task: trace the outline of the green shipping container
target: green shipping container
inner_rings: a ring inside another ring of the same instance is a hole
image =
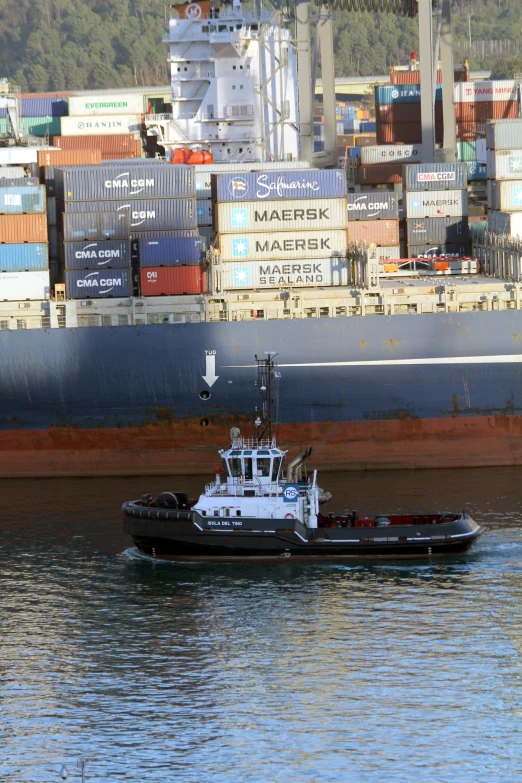
[[[477,157],[476,142],[474,141],[462,141],[457,143],[458,161],[461,162],[467,162],[476,161]]]
[[[20,126],[22,133],[35,136],[42,137],[47,135],[52,136],[59,136],[61,132],[60,117],[22,117],[20,120]],[[8,127],[8,118],[0,118],[0,133],[7,133],[10,128],[10,122]]]

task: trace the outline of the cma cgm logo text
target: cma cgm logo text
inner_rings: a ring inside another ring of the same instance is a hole
[[[134,179],[130,179],[130,172],[119,174],[114,180],[105,180],[104,185],[105,189],[116,190],[124,190],[128,191],[129,195],[133,195],[142,192],[146,187],[153,188],[155,184],[154,179],[150,178]]]
[[[84,278],[78,280],[76,284],[78,288],[96,288],[98,294],[105,294],[110,292],[113,288],[122,286],[123,282],[122,278],[99,278],[99,272],[92,272]]]

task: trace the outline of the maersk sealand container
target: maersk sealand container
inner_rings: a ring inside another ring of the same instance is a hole
[[[236,174],[212,174],[212,195],[215,202],[226,202],[268,200],[283,200],[345,197],[347,190],[347,182],[345,170],[325,170],[277,171]]]
[[[24,243],[22,244],[0,244],[0,272],[44,271],[48,269],[48,247],[47,243]],[[0,276],[0,288],[3,281]]]
[[[0,187],[0,214],[27,214],[44,213],[46,210],[46,198],[44,186],[17,186],[8,187]]]
[[[154,267],[188,265],[196,265],[204,262],[205,240],[200,236],[187,238],[143,239],[139,240],[139,258],[141,267]]]
[[[57,203],[57,223],[60,230],[61,213],[118,212],[130,214],[130,231],[133,233],[150,230],[168,230],[197,228],[196,213],[196,198],[177,198],[176,199],[124,200],[109,200],[66,202],[61,201]]]
[[[194,172],[193,167],[185,166],[142,166],[136,167],[120,165],[121,166],[87,166],[64,168],[55,167],[55,192],[57,198],[66,202],[117,199],[127,198],[133,200],[150,198],[161,199],[195,198],[196,194]]]
[[[121,269],[129,268],[131,263],[130,241],[109,240],[91,242],[71,242],[61,243],[60,254],[63,258],[65,270]]]

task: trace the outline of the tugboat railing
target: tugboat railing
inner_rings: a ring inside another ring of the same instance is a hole
[[[242,436],[232,440],[232,448],[235,449],[257,449],[276,448],[276,441],[275,437],[263,439],[241,437]]]

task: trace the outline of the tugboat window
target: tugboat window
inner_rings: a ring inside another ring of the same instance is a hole
[[[232,477],[240,477],[242,474],[242,468],[241,459],[234,458],[230,460],[231,473]]]
[[[253,464],[251,456],[250,458],[246,458],[244,459],[245,471],[245,480],[247,481],[251,481],[253,477]]]
[[[273,460],[272,478],[272,482],[277,482],[281,464],[281,457],[278,457]]]
[[[257,460],[257,472],[260,477],[269,477],[270,475],[271,459],[259,458]]]
[[[223,468],[224,468],[225,475],[229,476],[231,475],[230,472],[228,463],[226,459],[222,459]]]

